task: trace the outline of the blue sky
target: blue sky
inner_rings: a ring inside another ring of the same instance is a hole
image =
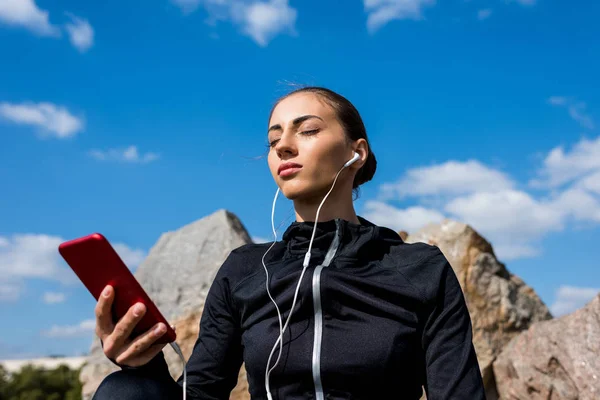
[[[600,48],[599,3],[590,1],[571,3],[555,0],[363,0],[334,1],[258,0],[173,0],[84,2],[71,0],[0,0],[0,186],[0,320],[0,359],[60,354],[73,355],[87,353],[93,333],[93,300],[56,253],[59,242],[99,231],[108,237],[134,269],[161,234],[225,208],[237,214],[254,238],[270,237],[270,209],[275,187],[267,168],[265,154],[267,117],[272,103],[296,84],[326,85],[351,99],[363,116],[379,166],[374,180],[365,185],[355,206],[359,214],[379,224],[412,232],[427,223],[447,217],[468,223],[491,241],[500,260],[532,286],[557,316],[583,306],[600,288],[600,269],[592,251],[600,238]],[[291,202],[279,201],[276,218],[286,226],[292,219]]]

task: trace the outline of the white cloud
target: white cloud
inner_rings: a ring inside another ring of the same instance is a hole
[[[4,281],[0,281],[0,302],[8,302],[15,301],[19,298],[21,294],[23,289],[21,283],[19,282]]]
[[[376,224],[390,228],[397,231],[403,230],[409,233],[414,232],[429,223],[440,223],[444,218],[443,214],[435,210],[425,208],[420,206],[410,207],[406,209],[399,209],[388,204],[378,201],[367,201],[364,206],[362,213],[366,219]]]
[[[566,151],[561,147],[554,148],[544,160],[536,178],[530,185],[549,191],[536,195],[517,188],[517,184],[507,174],[473,160],[464,162],[452,161],[425,167],[410,168],[397,182],[381,184],[379,201],[367,201],[363,211],[367,219],[372,219],[375,223],[412,232],[443,216],[469,224],[493,244],[496,252],[501,259],[512,259],[538,256],[542,252],[541,241],[548,233],[564,231],[572,222],[600,224],[600,137],[591,140],[583,139],[574,145],[572,150]],[[408,198],[413,197],[417,203],[405,209],[399,209],[386,202]],[[562,99],[554,98],[552,102],[561,104]]]
[[[511,179],[504,173],[490,168],[473,159],[465,162],[450,161],[437,165],[415,168],[408,170],[404,177],[395,183],[384,184],[381,188],[384,197],[396,196],[400,198],[409,196],[444,195],[455,195],[482,191],[511,189],[514,185]]]
[[[566,105],[567,103],[567,98],[562,96],[550,96],[552,97],[548,98],[548,103],[552,105],[559,106]]]
[[[287,31],[293,35],[295,32],[294,27],[297,16],[297,11],[288,5],[288,0],[271,0],[267,2],[258,2],[245,6],[240,9],[235,8],[234,16],[234,20],[240,23],[245,34],[251,37],[258,44],[263,47],[267,45],[271,39],[281,32]]]
[[[568,112],[572,119],[579,123],[583,127],[589,129],[594,129],[595,124],[591,116],[587,114],[586,110],[587,106],[585,102],[580,102],[572,98],[560,96],[552,96],[548,99],[548,103],[554,106],[564,107],[567,108]]]
[[[502,260],[507,261],[518,259],[529,258],[533,258],[537,256],[541,253],[540,248],[531,245],[515,243],[510,243],[494,242],[492,243],[494,250],[495,254]]]
[[[256,243],[269,243],[273,241],[272,237],[271,239],[269,239],[265,238],[256,236],[253,236],[252,239],[253,242]]]
[[[600,195],[600,168],[599,170],[586,176],[579,181],[578,186],[582,189]]]
[[[563,215],[564,218],[571,217],[579,221],[583,221],[600,222],[600,201],[593,195],[586,191],[576,187],[572,187],[559,194],[557,198],[553,201],[552,205],[555,210]]]
[[[41,279],[49,281],[57,281],[63,284],[75,284],[79,281],[59,254],[58,245],[66,240],[61,237],[42,234],[16,234],[9,237],[0,237],[0,243],[4,243],[0,248],[0,288],[0,292],[4,293],[4,297],[17,298],[23,289],[9,289],[13,287],[22,288],[27,279]],[[113,243],[114,248],[130,268],[135,268],[145,256],[145,252],[139,249],[134,249],[122,243]]]
[[[124,244],[120,243],[116,243],[112,245],[114,249],[123,261],[131,270],[135,270],[139,266],[146,256],[146,252],[140,249],[135,249],[131,248]]]
[[[94,158],[101,161],[114,161],[132,163],[138,163],[143,164],[153,162],[161,157],[156,153],[149,152],[144,154],[139,154],[137,146],[130,146],[126,148],[112,149],[105,151],[95,149],[90,151],[89,154]]]
[[[72,282],[73,278],[70,272],[64,266],[61,258],[58,252],[58,245],[65,240],[59,237],[41,234],[18,234],[4,240],[8,240],[8,245],[0,248],[0,280],[34,278],[40,278],[50,280],[56,280],[65,283]]]
[[[207,23],[214,26],[219,21],[230,21],[241,29],[243,33],[251,38],[259,45],[264,47],[277,35],[284,32],[295,36],[295,24],[297,17],[297,10],[289,5],[289,0],[271,0],[261,1],[239,0],[170,0],[181,9],[184,14],[188,14],[196,10],[201,5],[205,8],[209,15]]]
[[[38,35],[45,36],[51,36],[56,37],[60,36],[60,29],[49,22],[49,12],[38,8],[34,0],[0,0],[0,22],[10,26],[23,27]]]
[[[536,2],[538,0],[514,0],[518,3],[524,6],[533,6]]]
[[[43,298],[44,303],[49,304],[55,304],[64,302],[66,300],[66,296],[64,293],[54,292],[48,292],[44,293]]]
[[[568,314],[584,306],[596,296],[600,293],[600,288],[566,286],[562,286],[556,291],[555,302],[550,307],[552,314],[556,317]]]
[[[64,25],[69,35],[72,45],[77,48],[80,52],[84,52],[91,48],[94,42],[94,30],[87,20],[76,16],[70,13],[65,14],[71,18],[71,22]]]
[[[62,139],[71,137],[84,129],[84,123],[82,119],[73,115],[64,107],[49,103],[44,102],[36,104],[32,103],[13,104],[4,102],[0,104],[0,117],[15,124],[34,126],[41,129],[44,136],[51,136]]]
[[[200,5],[202,2],[202,0],[171,0],[174,4],[180,8],[184,14],[188,14],[195,11]]]
[[[558,231],[563,229],[563,214],[551,203],[536,200],[525,192],[514,190],[501,190],[494,192],[480,192],[453,199],[445,206],[445,210],[460,220],[467,222],[493,239],[510,238],[517,241],[537,238],[541,232]]]
[[[76,337],[87,336],[94,333],[95,328],[95,319],[89,319],[82,321],[76,325],[69,325],[63,326],[55,325],[51,327],[51,329],[42,332],[43,336],[51,338],[71,338]]]
[[[363,0],[365,10],[368,14],[367,21],[367,27],[370,32],[373,33],[384,25],[393,20],[399,20],[406,19],[419,20],[423,18],[423,8],[435,5],[436,0]]]
[[[592,118],[586,114],[586,104],[582,102],[573,104],[568,107],[569,115],[583,127],[589,129],[594,129],[594,122]]]
[[[477,16],[478,20],[482,21],[488,19],[492,14],[492,9],[482,9],[478,11]]]
[[[543,165],[538,174],[539,177],[531,181],[530,185],[534,187],[557,187],[573,181],[577,179],[588,177],[600,171],[600,136],[595,139],[591,140],[584,138],[574,145],[570,152],[566,152],[562,146],[557,147],[551,150],[544,160]],[[585,185],[593,185],[596,178],[592,177]]]

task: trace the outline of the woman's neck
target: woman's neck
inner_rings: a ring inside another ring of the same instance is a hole
[[[317,222],[321,222],[336,219],[343,219],[356,224],[360,223],[355,211],[351,196],[341,194],[333,191],[323,205],[319,213],[319,218]],[[323,197],[308,200],[304,199],[300,200],[294,200],[294,205],[297,222],[314,222],[318,208],[322,201]]]

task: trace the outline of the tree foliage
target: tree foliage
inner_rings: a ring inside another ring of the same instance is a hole
[[[79,380],[79,369],[73,370],[65,365],[61,365],[54,369],[46,369],[29,365],[25,366],[18,372],[11,375],[0,364],[0,400],[81,400],[81,384]]]

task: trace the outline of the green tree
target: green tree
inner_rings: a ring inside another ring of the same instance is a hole
[[[79,381],[79,369],[73,370],[65,365],[61,365],[54,369],[49,370],[37,367],[28,364],[15,374],[10,375],[6,373],[5,369],[0,366],[0,400],[81,400],[81,384]]]
[[[0,400],[3,400],[9,398],[7,397],[7,393],[9,382],[9,380],[8,375],[4,367],[0,363]]]

